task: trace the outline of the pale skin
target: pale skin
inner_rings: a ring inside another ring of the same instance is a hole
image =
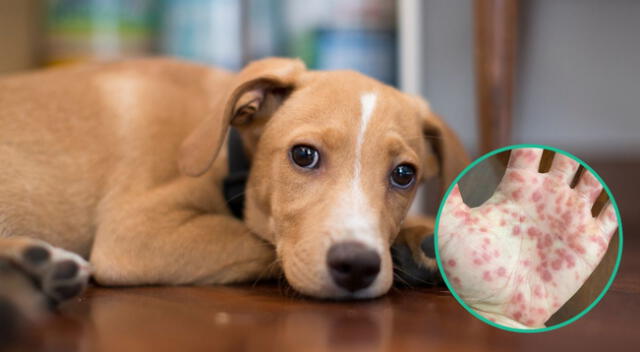
[[[441,262],[447,278],[455,292],[475,311],[498,324],[518,328],[540,328],[578,290],[600,262],[618,225],[614,207],[609,203],[595,218],[590,210],[603,188],[600,182],[589,172],[585,170],[574,189],[570,185],[579,166],[577,162],[563,155],[556,154],[548,174],[538,172],[542,149],[523,148],[513,150],[503,178],[492,197],[479,207],[470,208],[464,203],[457,185],[452,190],[442,211],[438,232],[438,243]]]

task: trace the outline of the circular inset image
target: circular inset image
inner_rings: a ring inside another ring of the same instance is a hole
[[[497,150],[482,157],[465,169],[451,185],[440,207],[436,221],[435,240],[436,256],[444,281],[458,301],[475,316],[491,325],[512,331],[535,332],[551,330],[568,324],[582,316],[600,300],[612,282],[618,267],[622,250],[622,232],[618,210],[611,192],[594,170],[571,154],[554,148],[537,145],[517,145]]]

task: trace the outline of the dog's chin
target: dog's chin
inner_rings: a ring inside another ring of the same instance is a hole
[[[354,292],[350,292],[342,289],[338,289],[339,291],[334,297],[330,297],[330,299],[341,301],[356,300],[361,300],[374,299],[383,296],[389,290],[383,290],[365,289]]]
[[[359,300],[364,300],[377,298],[387,293],[391,285],[382,285],[376,281],[369,287],[353,292],[339,287],[332,283],[321,284],[316,287],[299,286],[294,283],[296,282],[289,281],[291,286],[298,292],[304,295],[315,299],[340,301]]]

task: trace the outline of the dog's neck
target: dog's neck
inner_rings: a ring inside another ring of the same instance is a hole
[[[234,216],[239,219],[243,219],[244,215],[245,195],[245,190],[250,168],[250,162],[245,152],[241,137],[238,131],[234,127],[230,128],[227,146],[228,150],[228,173],[224,180],[223,187],[225,200],[229,208]]]

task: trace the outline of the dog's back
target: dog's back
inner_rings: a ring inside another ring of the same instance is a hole
[[[46,257],[28,257],[28,253],[38,242],[20,242],[19,238],[35,238],[89,258],[101,202],[125,188],[137,187],[143,190],[175,177],[178,173],[177,154],[182,140],[205,118],[216,97],[216,87],[223,87],[233,75],[224,71],[168,59],[141,59],[122,62],[77,66],[0,78],[0,244],[3,248],[0,263],[0,338],[4,343],[16,337],[25,322],[35,320],[49,299],[54,301],[77,294],[84,287],[89,271],[82,260],[44,243],[35,250],[46,251]],[[78,269],[61,281],[55,277],[69,270],[70,261]]]
[[[132,172],[146,173],[140,180],[167,177],[177,171],[175,155],[183,138],[204,118],[212,97],[208,97],[211,81],[222,85],[231,75],[226,72],[167,59],[142,59],[120,63],[89,65],[45,71],[0,79],[0,203],[0,237],[19,235],[33,236],[85,256],[89,254],[97,209],[107,189],[113,193],[113,184],[126,177],[130,184]]]

